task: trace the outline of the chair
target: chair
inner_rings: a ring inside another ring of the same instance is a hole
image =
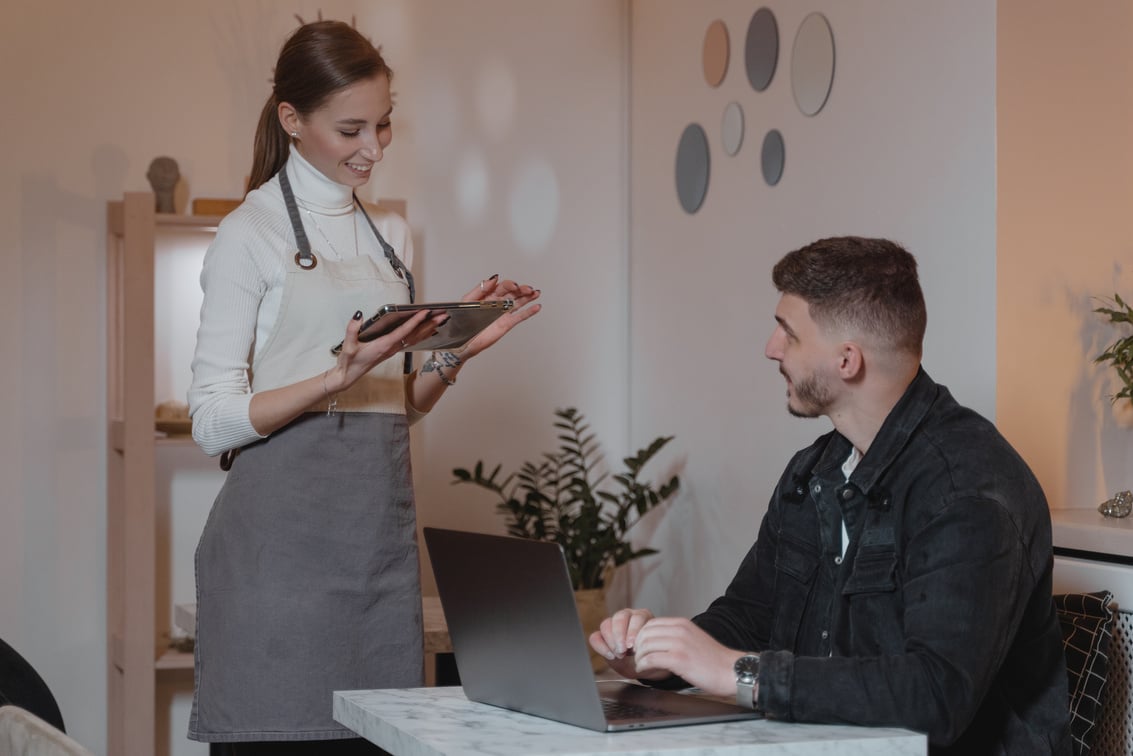
[[[1112,672],[1110,663],[1114,624],[1118,613],[1112,594],[1107,590],[1090,593],[1071,593],[1054,595],[1054,601],[1062,632],[1069,690],[1070,726],[1075,756],[1085,756],[1091,753],[1104,711],[1103,703],[1107,693],[1107,678]]]
[[[48,686],[28,661],[6,642],[0,639],[0,705],[13,704],[35,715],[48,723],[61,732],[65,732],[63,719],[56,701]]]
[[[2,705],[0,709],[0,756],[94,756],[94,754],[49,723],[20,707],[13,705]]]

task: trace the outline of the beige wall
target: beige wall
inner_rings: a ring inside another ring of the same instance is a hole
[[[1048,0],[1000,0],[998,7],[998,101],[997,418],[1000,428],[1034,468],[1054,508],[1091,508],[1118,490],[1133,488],[1133,431],[1118,427],[1106,397],[1117,389],[1111,371],[1091,361],[1119,332],[1092,313],[1096,297],[1133,297],[1133,47],[1129,43],[1133,22],[1133,3],[1122,0],[1070,4]]]
[[[99,754],[105,750],[105,206],[124,191],[147,190],[146,169],[152,157],[168,153],[178,161],[185,181],[181,197],[239,197],[249,167],[252,133],[280,44],[300,16],[351,19],[381,44],[395,71],[395,138],[365,195],[406,197],[417,247],[422,296],[453,299],[493,272],[530,281],[543,288],[546,313],[463,373],[451,396],[414,432],[421,522],[500,529],[491,501],[448,485],[451,468],[484,457],[510,463],[553,442],[552,409],[572,403],[589,411],[602,438],[619,454],[625,437],[625,137],[625,2],[605,0],[536,4],[521,0],[389,0],[379,3],[350,0],[201,0],[187,4],[171,0],[41,3],[19,0],[6,6],[0,36],[4,165],[0,175],[0,355],[0,636],[28,657],[58,697],[70,733]],[[215,462],[187,447],[162,451],[158,493],[169,509],[162,513],[160,595],[178,601],[193,599],[191,554],[216,484]],[[171,714],[159,727],[178,755],[203,751],[185,740],[189,686],[183,681],[163,688]],[[482,186],[464,170],[470,152],[483,159]],[[581,317],[571,316],[569,301],[587,302]],[[157,621],[167,621],[171,607],[163,599]],[[169,357],[184,370],[189,355]]]

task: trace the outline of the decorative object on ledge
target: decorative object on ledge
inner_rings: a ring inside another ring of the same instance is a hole
[[[170,400],[158,404],[155,408],[155,430],[172,435],[183,435],[192,433],[192,422],[189,416],[189,406],[182,402]]]
[[[175,159],[167,156],[159,156],[152,161],[147,172],[147,178],[154,192],[156,213],[175,213],[174,194],[175,188],[180,178],[179,167]]]
[[[1121,518],[1128,516],[1133,510],[1133,492],[1127,490],[1116,493],[1114,497],[1105,501],[1098,507],[1098,511],[1104,516],[1108,517]]]
[[[239,199],[213,198],[197,198],[192,201],[191,209],[193,215],[210,215],[225,216],[241,204],[243,200]]]
[[[1111,397],[1115,417],[1121,427],[1133,428],[1133,308],[1115,292],[1112,300],[1102,300],[1103,305],[1095,308],[1094,312],[1106,317],[1111,324],[1128,327],[1129,333],[1115,341],[1094,359],[1094,363],[1108,363],[1115,371],[1122,385],[1121,389]]]

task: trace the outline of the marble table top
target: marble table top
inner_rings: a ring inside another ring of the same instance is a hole
[[[436,756],[447,754],[506,756],[536,756],[540,754],[634,754],[638,756],[715,756],[723,754],[771,754],[793,756],[924,756],[927,750],[926,736],[898,728],[869,728],[835,725],[814,725],[757,720],[612,733],[597,732],[469,701],[459,687],[334,692],[333,718],[396,756]]]

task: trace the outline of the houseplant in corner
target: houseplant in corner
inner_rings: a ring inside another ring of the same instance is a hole
[[[583,415],[575,408],[555,409],[559,446],[556,452],[545,452],[536,460],[523,462],[516,472],[501,476],[501,465],[497,465],[486,475],[484,462],[478,460],[472,469],[454,468],[455,483],[470,483],[492,492],[497,498],[496,508],[505,518],[508,535],[558,543],[564,550],[584,629],[591,632],[605,615],[605,588],[614,568],[633,560],[657,553],[653,548],[635,548],[629,539],[629,532],[647,513],[669,500],[680,488],[679,476],[674,475],[658,487],[640,477],[644,467],[674,437],[661,436],[623,461],[626,470],[612,475],[605,467],[603,454]],[[601,669],[605,661],[592,653],[595,670]],[[613,491],[601,486],[612,479]]]
[[[1112,300],[1103,300],[1103,305],[1095,308],[1094,312],[1104,316],[1110,323],[1128,328],[1126,335],[1120,336],[1094,359],[1095,363],[1107,363],[1115,370],[1122,386],[1111,398],[1115,417],[1119,425],[1126,428],[1133,427],[1133,308],[1115,292]]]

